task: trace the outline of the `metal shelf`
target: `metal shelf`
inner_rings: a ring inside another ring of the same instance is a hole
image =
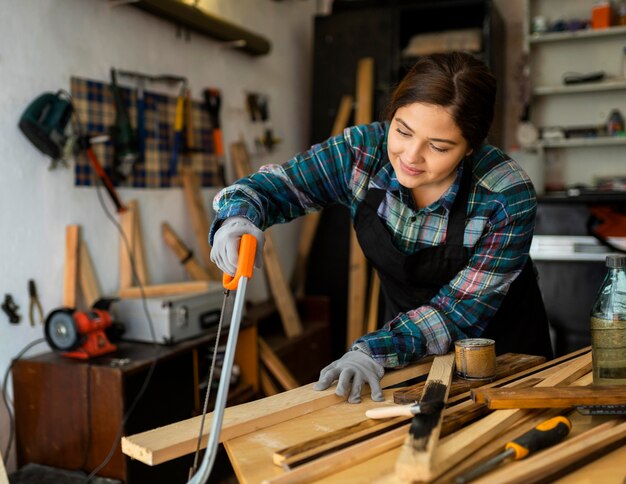
[[[614,137],[605,137],[583,138],[570,138],[554,140],[542,140],[537,143],[537,146],[541,148],[569,148],[590,147],[617,146],[626,145],[626,136],[618,136]]]
[[[611,80],[599,82],[586,83],[566,85],[538,86],[533,89],[533,95],[537,96],[561,94],[570,94],[585,93],[600,92],[622,90],[626,90],[626,78],[620,78]]]
[[[604,29],[586,29],[568,32],[535,33],[528,36],[528,43],[533,44],[567,41],[583,39],[606,37],[626,35],[626,26],[621,26],[617,27],[611,27]]]

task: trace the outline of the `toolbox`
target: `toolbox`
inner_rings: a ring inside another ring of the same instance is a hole
[[[216,332],[220,317],[224,292],[223,286],[216,282],[210,284],[208,291],[190,294],[145,298],[145,304],[153,325],[156,343],[169,345],[210,332]],[[142,298],[124,298],[113,303],[111,310],[116,320],[125,325],[125,333],[121,336],[123,340],[154,343]],[[229,321],[223,323],[228,326]]]

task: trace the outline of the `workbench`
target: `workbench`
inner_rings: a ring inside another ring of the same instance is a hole
[[[365,394],[362,404],[337,403],[288,420],[232,439],[225,440],[224,444],[238,479],[241,483],[255,483],[286,476],[285,471],[273,462],[275,452],[311,440],[364,421],[366,410],[384,405],[379,402],[374,402]],[[396,478],[395,467],[403,445],[396,445],[361,462],[357,459],[351,464],[351,459],[379,444],[370,439],[360,444],[353,444],[353,453],[344,453],[344,459],[335,462],[332,472],[314,481],[343,483],[348,482],[384,482],[391,483],[402,482]],[[609,448],[595,453],[582,451],[577,459],[582,459],[551,477],[550,482],[564,483],[595,482],[622,484],[626,477],[626,445],[626,435]],[[584,416],[574,410],[565,411],[573,424],[568,439],[575,443],[577,438],[585,440],[581,435],[591,429],[615,420],[614,416]],[[516,467],[532,465],[530,457],[523,461],[505,464],[510,471],[515,471]],[[508,476],[492,477],[488,474],[482,478],[483,482],[507,482]],[[387,389],[383,391],[387,405],[393,402],[395,389]],[[433,482],[451,482],[454,476],[453,470]],[[303,476],[295,476],[291,479],[278,482],[298,482],[307,479]],[[251,403],[267,408],[267,402],[262,400]],[[325,463],[320,459],[314,463],[319,467],[333,464]],[[541,457],[539,452],[531,458]],[[533,409],[526,412],[539,412]],[[620,420],[626,422],[623,416]]]
[[[385,402],[372,402],[366,386],[361,404],[350,404],[334,394],[335,387],[322,391],[314,391],[313,384],[226,409],[220,436],[240,483],[337,482],[399,482],[395,466],[408,434],[410,417],[372,421],[364,415],[368,409],[394,404],[399,396],[413,398],[417,380],[424,380],[433,366],[431,357],[399,370],[388,371],[381,380]],[[585,478],[604,483],[623,483],[626,476],[626,416],[584,416],[569,408],[565,408],[489,410],[486,406],[473,402],[467,390],[470,383],[461,379],[454,379],[444,414],[441,436],[433,454],[433,482],[452,482],[458,474],[503,450],[506,443],[547,419],[557,415],[567,415],[574,426],[565,441],[517,462],[507,463],[478,482],[537,482],[547,478],[548,482],[581,483]],[[544,363],[529,355],[514,355],[516,368],[522,359],[534,361],[499,378],[495,386],[538,387],[549,389],[561,386],[586,386],[592,384],[590,348],[584,349]],[[156,466],[192,452],[196,445],[199,417],[123,438],[121,447],[124,453],[151,466]],[[284,462],[302,461],[286,472],[280,465],[282,458]],[[412,384],[408,390],[400,388],[403,381]],[[510,475],[519,475],[519,479],[510,479]]]

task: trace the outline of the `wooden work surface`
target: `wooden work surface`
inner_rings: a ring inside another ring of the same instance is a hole
[[[274,452],[365,420],[365,410],[393,403],[393,389],[384,390],[385,403],[374,402],[365,394],[361,404],[350,404],[342,402],[224,442],[225,447],[240,483],[257,483],[284,474],[281,468],[273,463]],[[350,482],[394,482],[395,464],[401,448],[397,447],[369,460],[321,479],[317,482],[341,483]],[[626,467],[623,462],[626,457],[626,445],[611,452],[561,478],[558,482],[565,484],[584,482],[623,483],[626,477]],[[609,417],[594,417],[584,416],[574,411],[569,416],[573,425],[569,439],[605,421]],[[252,403],[263,407],[265,398]],[[523,461],[509,464],[510,465],[524,465]]]

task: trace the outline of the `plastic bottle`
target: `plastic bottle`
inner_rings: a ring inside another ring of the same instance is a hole
[[[591,313],[591,329],[593,372],[593,385],[612,385],[621,384],[626,385],[626,255],[609,255],[606,259],[607,273],[594,303]]]

